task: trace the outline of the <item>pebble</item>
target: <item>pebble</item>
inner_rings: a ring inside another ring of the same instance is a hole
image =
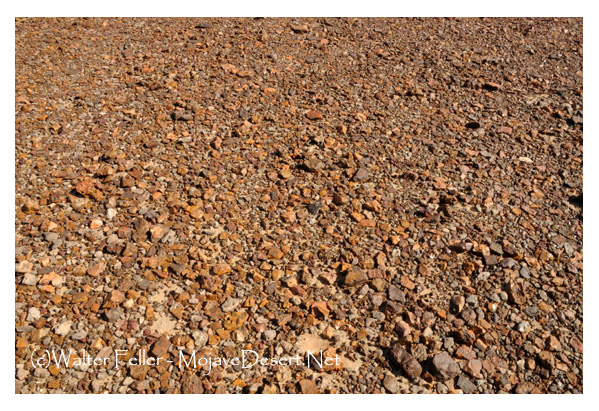
[[[164,335],[162,335],[154,344],[151,352],[154,356],[159,357],[164,357],[168,351],[169,347],[170,347],[171,343],[168,338]]]
[[[359,285],[367,281],[368,278],[365,272],[360,268],[356,267],[351,269],[348,273],[345,278],[344,284],[347,286],[354,286]]]
[[[462,390],[465,394],[470,394],[476,392],[477,390],[476,386],[469,380],[464,376],[460,375],[457,380],[456,382],[456,386]]]
[[[39,282],[39,277],[33,274],[25,274],[23,277],[22,282],[21,282],[23,285],[34,286]]]
[[[368,180],[370,178],[370,174],[367,169],[363,168],[359,168],[356,172],[353,177],[353,181],[360,182]]]
[[[388,375],[384,378],[383,383],[384,387],[391,393],[394,394],[400,391],[400,386],[396,378],[390,375]]]
[[[230,297],[221,305],[222,312],[231,312],[235,310],[241,304],[241,300]]]
[[[437,375],[444,381],[455,378],[460,372],[460,369],[457,363],[453,360],[449,354],[445,352],[442,352],[435,355],[432,360],[432,366]]]
[[[39,309],[35,307],[31,307],[28,311],[28,315],[27,316],[26,321],[30,322],[34,322],[41,318],[41,313]]]
[[[408,378],[413,379],[419,377],[422,373],[422,367],[414,357],[410,354],[398,343],[392,347],[391,352],[394,359]]]
[[[276,331],[272,330],[267,330],[263,332],[263,335],[266,340],[270,341],[275,339],[277,334]]]
[[[55,327],[54,331],[57,335],[61,336],[65,336],[66,335],[70,332],[72,324],[72,321],[68,320],[70,321],[66,321]]]
[[[33,269],[33,265],[30,261],[24,260],[17,264],[15,268],[15,272],[21,274],[25,273],[29,273],[34,270]]]

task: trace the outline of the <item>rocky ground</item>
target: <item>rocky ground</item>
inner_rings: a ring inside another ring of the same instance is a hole
[[[582,188],[583,124],[582,19],[252,19],[16,19],[15,179],[15,393],[105,392],[114,393],[458,393],[582,393],[582,309],[583,239]],[[343,362],[318,368],[302,366],[218,366],[209,373],[180,364],[179,353],[231,357],[249,349],[268,357],[281,357],[321,350]],[[84,351],[93,358],[110,357],[115,350],[127,350],[127,359],[142,351],[173,362],[129,367],[76,364]],[[31,359],[47,349],[77,352],[68,367],[35,367]]]

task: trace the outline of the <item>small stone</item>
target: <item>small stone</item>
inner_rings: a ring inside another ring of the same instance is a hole
[[[102,226],[103,226],[103,221],[100,219],[92,219],[90,224],[90,228],[92,229],[96,229]]]
[[[89,178],[85,178],[75,186],[75,191],[80,194],[80,195],[85,196],[89,195],[94,187],[93,179]]]
[[[32,322],[36,321],[41,318],[41,313],[39,309],[35,307],[31,307],[28,311],[28,314],[25,321]]]
[[[472,250],[473,246],[474,245],[470,242],[459,242],[450,246],[450,248],[454,251],[458,253],[463,253]]]
[[[461,389],[466,394],[474,393],[476,390],[476,386],[468,379],[464,376],[460,375],[456,383],[456,386]]]
[[[336,205],[341,205],[345,204],[349,202],[349,197],[340,194],[336,194],[333,198],[333,203]]]
[[[222,311],[225,312],[229,312],[233,311],[240,305],[241,301],[240,299],[236,299],[232,297],[229,297],[221,306]]]
[[[311,172],[316,173],[322,170],[325,166],[323,162],[317,158],[315,157],[311,157],[304,162],[304,166],[307,170]]]
[[[511,135],[513,130],[511,127],[503,126],[502,126],[497,129],[498,134],[499,133],[503,133],[504,134]]]
[[[490,91],[495,91],[500,89],[501,87],[502,86],[498,84],[493,82],[487,82],[483,84],[483,88]]]
[[[501,245],[497,243],[491,243],[489,247],[490,251],[498,255],[503,255],[503,249]]]
[[[509,269],[515,266],[518,263],[512,258],[508,258],[510,257],[506,258],[505,258],[500,261],[499,266],[502,268],[507,268]]]
[[[68,320],[55,327],[54,332],[58,335],[63,336],[67,335],[70,331],[72,323],[72,321]]]
[[[151,238],[153,242],[156,242],[162,239],[170,230],[171,229],[167,226],[162,224],[159,224],[155,225],[150,228]]]
[[[397,342],[391,349],[391,354],[402,370],[407,377],[411,379],[414,379],[418,377],[422,374],[422,368],[420,364],[414,357],[410,354]]]
[[[116,210],[112,208],[108,208],[106,212],[106,216],[108,219],[112,219],[117,216],[117,212]]]
[[[475,378],[481,378],[483,377],[481,373],[482,369],[482,361],[481,361],[477,359],[473,359],[466,361],[462,367],[463,370]]]
[[[112,308],[107,310],[106,312],[106,316],[109,321],[114,323],[118,321],[122,318],[124,313],[120,307],[115,307],[117,308]]]
[[[157,319],[154,323],[152,327],[152,329],[156,332],[160,334],[165,334],[170,332],[173,330],[177,323],[175,320],[172,320],[165,316]]]
[[[410,334],[412,329],[410,325],[404,321],[401,320],[396,323],[396,328],[395,328],[399,338],[401,338],[405,337]]]
[[[296,33],[307,33],[309,30],[308,26],[304,24],[300,25],[291,25],[291,29]]]
[[[317,301],[319,302],[314,302],[311,307],[312,312],[315,317],[320,318],[326,317],[328,316],[330,311],[327,307],[327,303],[324,301]]]
[[[531,164],[533,163],[533,160],[527,157],[521,156],[523,157],[519,157],[518,160],[519,161],[524,163]]]
[[[227,274],[231,272],[231,267],[226,263],[220,263],[216,265],[215,265],[213,269],[213,274],[216,275],[222,275]]]
[[[509,282],[506,287],[505,292],[507,295],[507,300],[514,304],[520,305],[524,304],[526,300],[520,286],[513,282]]]
[[[416,284],[406,275],[403,275],[400,279],[400,284],[405,288],[409,290],[413,290],[416,288]]]
[[[152,349],[152,354],[157,357],[162,357],[167,353],[171,343],[168,338],[163,335],[154,343],[154,345]]]
[[[465,305],[465,297],[461,295],[455,295],[451,298],[450,303],[450,308],[451,312],[455,314],[459,314],[463,309]]]
[[[551,350],[554,351],[558,351],[558,352],[562,350],[562,347],[560,342],[555,336],[551,335],[547,338],[546,343],[546,347]]]
[[[344,285],[347,286],[354,286],[359,285],[368,281],[368,277],[366,273],[360,268],[354,266],[348,273],[345,278]]]
[[[449,354],[445,352],[442,352],[437,354],[433,357],[432,364],[434,370],[439,377],[444,381],[455,378],[460,372],[460,368],[457,363],[453,360]]]
[[[45,240],[49,242],[56,242],[59,238],[59,234],[54,232],[47,232],[49,233],[45,233],[44,236]]]
[[[39,281],[38,276],[37,276],[33,274],[25,274],[21,283],[24,285],[33,286],[35,286]]]
[[[296,221],[296,213],[293,211],[288,211],[286,212],[281,214],[281,218],[286,222],[288,223],[292,223]]]
[[[270,249],[268,255],[269,258],[275,260],[279,260],[283,258],[284,254],[278,247],[274,247]]]
[[[146,148],[150,149],[154,148],[158,145],[157,141],[152,139],[145,142],[145,144],[144,144]]]
[[[390,300],[396,301],[400,303],[405,303],[406,299],[405,293],[398,287],[394,285],[390,285],[388,289],[388,295]]]
[[[106,262],[104,261],[100,261],[100,262],[88,268],[87,273],[89,275],[93,277],[97,277],[103,273],[106,267]]]
[[[299,382],[302,394],[315,394],[319,393],[319,391],[315,383],[311,380],[307,379],[304,379]]]
[[[539,361],[542,366],[550,371],[555,367],[555,359],[553,355],[553,354],[548,351],[541,351],[538,355],[538,357]]]
[[[371,177],[367,169],[363,168],[359,168],[356,172],[352,178],[353,181],[360,182],[367,180]]]
[[[496,265],[500,262],[499,261],[496,255],[488,254],[489,255],[485,255],[484,258],[485,265],[491,267]]]
[[[223,142],[222,138],[218,137],[217,137],[211,142],[210,146],[216,150],[217,150],[221,148]]]
[[[16,374],[16,378],[19,380],[23,380],[29,375],[29,371],[26,370],[22,368],[18,368]]]
[[[518,324],[517,329],[519,332],[523,332],[527,330],[529,330],[528,329],[530,325],[528,322],[524,321]]]
[[[33,263],[27,260],[23,260],[15,266],[15,272],[20,274],[23,273],[29,273],[33,271]]]
[[[583,124],[583,117],[576,115],[574,116],[572,116],[571,121],[572,123],[577,124]]]
[[[320,112],[313,110],[306,112],[306,117],[310,120],[314,121],[323,119],[323,115]]]
[[[193,120],[193,116],[191,113],[182,111],[175,111],[173,114],[173,119],[176,121],[191,121]]]
[[[263,332],[263,335],[265,339],[270,341],[275,339],[277,334],[276,331],[272,330],[267,330]]]
[[[396,378],[390,375],[388,375],[384,378],[383,383],[384,387],[391,393],[396,393],[399,391],[400,387],[398,382]]]
[[[358,225],[362,227],[376,227],[376,223],[374,220],[370,219],[363,219],[358,222]]]
[[[317,201],[317,202],[312,203],[309,205],[307,207],[309,213],[314,215],[318,213],[322,206],[322,202],[321,201]]]

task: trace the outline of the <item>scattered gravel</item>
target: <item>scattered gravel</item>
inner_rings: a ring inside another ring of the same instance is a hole
[[[582,152],[583,119],[582,18],[463,19],[323,18],[140,19],[20,18],[16,20],[15,136],[16,148],[15,293],[16,393],[316,393],[582,393],[582,309],[583,241]],[[234,358],[245,348],[271,358],[321,351],[340,358],[342,365],[257,367],[219,366],[210,372],[177,366],[179,352]],[[32,367],[30,356],[35,349],[71,349],[100,359],[117,349],[172,360],[153,366],[119,367],[78,365],[65,369]]]

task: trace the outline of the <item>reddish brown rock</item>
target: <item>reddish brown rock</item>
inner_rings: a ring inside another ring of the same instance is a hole
[[[396,362],[400,367],[406,376],[411,379],[414,379],[418,377],[422,374],[422,367],[414,357],[410,354],[398,343],[393,346],[391,350],[391,354]]]

